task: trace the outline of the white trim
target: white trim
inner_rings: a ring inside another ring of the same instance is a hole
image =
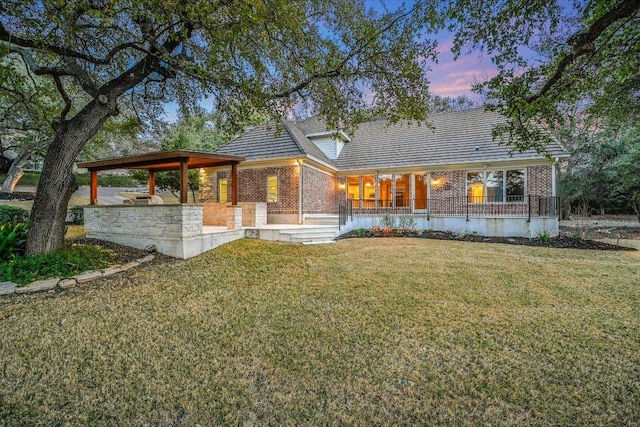
[[[415,165],[407,166],[392,166],[383,168],[377,167],[374,169],[354,169],[350,170],[344,169],[337,171],[336,176],[363,175],[369,175],[376,171],[383,174],[392,173],[406,173],[414,171],[421,170],[426,172],[435,171],[483,169],[487,164],[486,168],[491,170],[498,169],[545,165],[549,165],[552,163],[546,158],[535,157],[537,158],[531,158],[508,160],[491,160],[467,162],[452,164]],[[570,157],[568,156],[557,156],[559,157]]]
[[[330,131],[325,131],[315,132],[307,134],[305,134],[306,137],[310,139],[317,137],[321,137],[326,136],[333,137],[337,135],[341,137],[345,142],[349,142],[352,140],[351,139],[344,131],[340,130],[332,130]]]

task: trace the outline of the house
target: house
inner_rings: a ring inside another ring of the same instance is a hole
[[[556,176],[558,163],[569,156],[560,144],[554,143],[546,147],[546,155],[532,151],[518,152],[506,145],[502,145],[492,137],[492,128],[506,119],[496,113],[475,109],[464,111],[433,114],[429,118],[429,125],[400,123],[391,125],[383,120],[361,123],[352,135],[336,129],[328,129],[317,116],[297,123],[285,121],[255,127],[215,151],[219,154],[245,157],[238,167],[238,202],[266,202],[268,224],[302,224],[320,216],[336,215],[342,209],[344,226],[348,229],[378,225],[381,215],[410,216],[418,228],[480,233],[484,235],[531,236],[542,231],[557,234]],[[202,170],[201,201],[223,202],[229,201],[229,168],[219,167]]]

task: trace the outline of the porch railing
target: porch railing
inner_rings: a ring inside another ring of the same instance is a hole
[[[396,215],[410,215],[438,216],[465,217],[468,221],[469,217],[508,217],[517,218],[548,217],[559,215],[559,198],[530,195],[525,196],[507,196],[506,198],[493,196],[470,196],[422,199],[384,200],[350,199],[339,211],[341,220],[352,216],[389,214]]]

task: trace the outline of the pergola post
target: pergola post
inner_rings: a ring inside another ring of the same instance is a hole
[[[236,207],[237,203],[237,177],[238,173],[237,168],[237,164],[235,161],[231,166],[231,205]]]
[[[188,200],[188,159],[182,159],[180,162],[180,204],[186,204]]]
[[[97,177],[97,171],[95,170],[90,170],[90,204],[92,205],[96,205],[98,200],[97,191],[98,182]]]
[[[149,170],[148,175],[148,191],[149,195],[154,195],[155,193],[155,171],[151,170]]]

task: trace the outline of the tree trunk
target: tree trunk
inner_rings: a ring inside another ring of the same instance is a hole
[[[115,98],[106,103],[102,103],[95,100],[90,103],[72,119],[62,123],[56,131],[56,136],[47,151],[44,161],[44,165],[31,214],[29,232],[26,249],[26,255],[44,253],[49,253],[63,247],[64,241],[65,221],[69,199],[78,187],[73,171],[73,167],[77,156],[86,143],[102,126],[109,116],[117,111]]]
[[[23,166],[27,163],[34,153],[35,151],[28,149],[24,149],[12,162],[7,172],[7,175],[4,181],[0,190],[2,192],[13,193],[17,184],[24,174]]]

